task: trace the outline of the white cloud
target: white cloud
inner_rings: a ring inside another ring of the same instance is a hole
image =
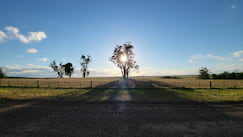
[[[39,58],[39,61],[44,62],[48,61],[48,58],[44,57],[45,58]]]
[[[0,40],[4,38],[5,39],[17,39],[22,42],[25,43],[30,43],[34,41],[40,41],[48,37],[47,36],[45,33],[45,32],[40,31],[36,32],[28,32],[28,34],[26,35],[21,34],[19,29],[15,27],[11,26],[7,26],[6,28],[5,26],[5,31],[6,29],[7,33],[5,33],[2,31],[0,31]]]
[[[210,54],[209,54],[206,56],[210,59],[221,60],[222,61],[226,60],[226,57],[218,56]]]
[[[5,67],[7,71],[8,76],[26,77],[56,77],[56,75],[52,70],[50,67],[46,66],[41,66],[32,64],[28,64],[24,66],[18,65],[14,64],[16,65],[11,65],[5,66]]]
[[[236,5],[232,5],[231,4],[230,9],[236,9]]]
[[[66,61],[66,58],[62,58],[62,61]]]
[[[242,59],[239,59],[239,61],[243,61],[243,57]]]
[[[20,55],[16,57],[20,58],[23,58],[25,56]]]
[[[239,51],[237,51],[233,53],[234,57],[240,57],[241,55],[242,53],[243,55],[243,50]]]
[[[27,64],[28,67],[35,67],[37,65],[31,64]]]
[[[0,31],[0,40],[6,39],[7,36],[6,35],[3,31]]]
[[[218,56],[211,54],[204,55],[200,54],[195,55],[191,56],[189,60],[188,61],[192,63],[198,62],[202,60],[209,59],[217,60],[222,61],[226,60],[227,58],[222,56]]]
[[[26,52],[32,54],[33,54],[37,53],[37,49],[33,48],[29,48],[31,49],[27,49]]]
[[[26,37],[27,39],[26,43],[28,43],[32,41],[41,41],[43,39],[47,38],[46,34],[44,32],[40,31],[38,32],[29,32],[29,35]]]
[[[18,34],[19,33],[19,29],[15,27],[9,26],[8,26],[4,28],[6,29],[6,30],[14,34]]]

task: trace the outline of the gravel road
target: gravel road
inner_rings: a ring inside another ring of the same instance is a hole
[[[183,103],[183,104],[132,102],[132,97],[126,90],[126,81],[120,81],[121,89],[117,89],[117,92],[109,102],[87,102],[53,101],[49,102],[41,101],[13,101],[6,104],[0,105],[0,137],[81,137],[132,137],[136,136],[147,137],[166,137],[170,136],[175,137],[193,137],[197,136],[206,137],[212,137],[216,136],[225,137],[242,137],[243,133],[243,104],[236,104],[232,105],[228,104],[191,104]]]

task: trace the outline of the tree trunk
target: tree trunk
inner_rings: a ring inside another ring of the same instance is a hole
[[[86,72],[84,70],[83,74],[83,78],[87,77],[86,76]]]
[[[124,66],[123,69],[123,78],[126,78],[126,70]]]

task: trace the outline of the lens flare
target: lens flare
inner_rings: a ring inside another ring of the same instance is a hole
[[[125,62],[127,61],[127,56],[126,55],[122,55],[120,58],[120,61]]]

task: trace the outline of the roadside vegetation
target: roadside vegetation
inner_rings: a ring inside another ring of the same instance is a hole
[[[131,94],[136,98],[141,101],[156,101],[169,102],[186,101],[205,102],[234,102],[243,101],[243,89],[174,89],[167,88],[163,89],[155,89],[151,90],[147,89],[136,90],[138,89],[131,90]]]
[[[55,89],[31,88],[0,88],[0,100],[3,99],[13,99],[20,100],[37,99],[56,99],[62,97],[67,97],[71,95],[75,95],[77,96],[87,92],[89,91],[85,89],[78,89],[80,90],[74,89]]]
[[[162,89],[121,89],[123,90],[127,90],[132,99],[131,101],[154,102],[152,101],[165,102],[181,102],[185,101],[206,102],[234,102],[243,101],[243,89],[177,89],[166,88]],[[54,89],[32,88],[0,88],[0,103],[2,99],[26,100],[30,100],[34,99],[36,100],[47,99],[51,100],[60,99],[62,100],[69,99],[72,101],[102,101],[110,101],[110,97],[115,96],[119,89]]]

